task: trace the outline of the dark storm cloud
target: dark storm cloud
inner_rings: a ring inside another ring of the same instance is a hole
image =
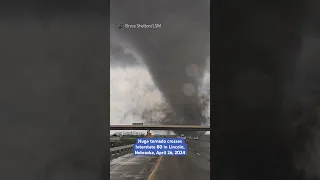
[[[315,28],[320,19],[311,13],[310,8],[319,9],[319,6],[309,1],[279,1],[275,3],[270,1],[257,1],[253,3],[231,0],[221,4],[213,12],[213,27],[217,27],[212,35],[216,41],[212,42],[211,47],[213,48],[211,73],[212,97],[211,109],[212,145],[211,175],[213,179],[256,180],[281,180],[285,179],[296,180],[312,180],[319,179],[316,161],[320,158],[313,155],[320,150],[315,148],[315,139],[319,121],[316,110],[317,104],[315,100],[317,96],[313,93],[320,81],[318,74],[320,66],[313,60],[319,59],[316,46],[320,45],[313,40],[317,32]],[[308,81],[303,77],[308,75]]]
[[[110,64],[111,66],[120,67],[126,67],[126,66],[130,67],[141,66],[141,62],[138,61],[137,57],[136,57],[130,52],[129,52],[123,47],[117,44],[111,44],[110,49]]]
[[[1,84],[0,93],[1,110],[0,115],[0,140],[1,144],[0,153],[0,179],[15,180],[101,180],[102,161],[108,146],[108,117],[107,110],[108,96],[109,50],[108,31],[108,17],[102,17],[103,11],[94,13],[90,7],[86,9],[88,3],[79,3],[68,5],[69,1],[64,1],[63,5],[49,2],[45,6],[21,3],[26,6],[19,8],[18,3],[13,7],[1,7],[0,36],[0,80]],[[100,4],[101,8],[107,6]]]
[[[131,0],[119,1],[113,0],[111,3],[111,22],[115,28],[114,31],[142,57],[156,84],[178,116],[184,118],[186,124],[200,124],[202,119],[201,111],[198,107],[200,101],[198,97],[197,89],[200,85],[199,80],[202,79],[206,63],[206,59],[209,55],[209,8],[208,1],[167,1],[144,0],[130,1]],[[161,24],[161,28],[155,29],[118,29],[116,24]],[[188,73],[193,70],[193,73]]]

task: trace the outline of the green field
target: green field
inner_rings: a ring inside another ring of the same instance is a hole
[[[136,142],[136,138],[123,138],[121,142],[115,142],[113,145],[113,147],[123,146],[126,145],[135,144]]]

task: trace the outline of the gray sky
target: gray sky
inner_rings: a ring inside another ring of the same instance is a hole
[[[138,0],[134,1],[126,0],[122,1],[111,1],[110,5],[111,7],[110,17],[111,27],[111,44],[117,47],[117,44],[126,45],[126,48],[131,49],[142,58],[144,63],[152,77],[153,81],[168,103],[174,112],[176,118],[166,118],[166,122],[174,124],[178,121],[185,124],[200,125],[207,122],[203,115],[203,109],[200,108],[202,101],[198,94],[204,74],[206,65],[206,59],[209,55],[210,23],[210,8],[207,1],[190,1],[178,0],[174,1]],[[132,65],[135,61],[130,59],[130,55],[120,56],[121,48],[114,48],[115,53],[111,55],[117,58],[118,65],[127,66]],[[151,24],[162,26],[157,28],[135,28],[135,26],[147,26]],[[131,26],[134,28],[118,28],[119,23],[127,27]],[[184,132],[185,135],[191,132]]]
[[[125,114],[134,108],[142,111],[147,107],[152,107],[153,104],[159,104],[164,101],[171,107],[175,114],[176,118],[167,118],[166,120],[176,124],[179,119],[179,123],[198,125],[206,123],[201,106],[202,100],[199,96],[205,75],[206,59],[209,55],[210,23],[210,11],[208,1],[186,1],[182,0],[172,1],[165,0],[163,1],[141,0],[132,1],[128,0],[121,1],[111,1],[110,24],[111,22],[111,64],[114,68],[118,66],[117,70],[111,70],[111,84],[116,81],[111,90],[111,102],[117,109],[111,108],[111,123],[115,122],[128,124],[140,120],[129,116],[124,119],[122,114]],[[154,24],[161,25],[161,28],[118,28],[119,23],[128,26],[147,25]],[[159,92],[146,93],[146,88],[156,86]],[[135,55],[129,54],[130,50]],[[125,68],[120,71],[119,67]]]

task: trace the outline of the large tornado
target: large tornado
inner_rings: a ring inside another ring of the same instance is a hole
[[[160,1],[141,0],[133,1],[111,1],[111,31],[115,32],[119,36],[133,49],[142,57],[150,72],[155,83],[177,115],[177,122],[171,122],[196,125],[200,125],[203,120],[199,106],[200,100],[198,96],[198,88],[203,75],[206,64],[206,60],[209,55],[209,49],[210,7],[208,1]],[[149,29],[133,29],[124,28],[119,30],[117,25],[122,23],[130,25],[137,24],[161,24],[161,28]]]

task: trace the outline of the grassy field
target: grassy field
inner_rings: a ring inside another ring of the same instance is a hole
[[[125,138],[124,140],[123,138],[121,142],[118,142],[114,143],[113,147],[123,146],[126,145],[135,144],[136,142],[136,138]]]

